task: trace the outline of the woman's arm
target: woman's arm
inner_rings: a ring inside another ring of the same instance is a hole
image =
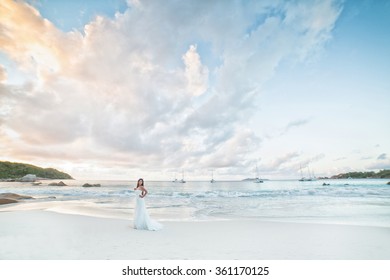
[[[147,194],[148,192],[143,186],[141,190],[142,190],[141,196],[139,197],[144,198]]]

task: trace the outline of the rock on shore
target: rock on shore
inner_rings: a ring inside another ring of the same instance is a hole
[[[19,180],[22,182],[35,182],[37,180],[37,176],[34,174],[28,174],[24,176]]]
[[[50,186],[68,186],[63,182],[61,181],[57,183],[54,182],[54,183],[47,184]]]
[[[81,186],[83,187],[101,187],[101,184],[92,184],[86,183]]]
[[[20,195],[12,193],[4,193],[0,194],[0,205],[13,203],[17,203],[19,200],[28,199],[33,199],[33,197],[29,196]]]

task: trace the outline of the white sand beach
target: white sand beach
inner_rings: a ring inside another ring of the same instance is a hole
[[[314,260],[355,260],[359,259],[368,260],[390,259],[390,228],[341,225],[332,225],[301,223],[267,222],[256,220],[202,221],[163,222],[165,228],[158,232],[133,230],[131,220],[104,218],[58,213],[40,210],[29,210],[19,211],[0,212],[0,259],[5,260],[58,260],[65,259],[78,260],[89,259],[93,260],[122,259],[157,259],[161,260],[184,259],[196,260],[201,259],[233,259]]]

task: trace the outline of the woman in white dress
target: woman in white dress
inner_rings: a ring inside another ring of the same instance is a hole
[[[144,230],[158,230],[162,229],[162,225],[156,221],[150,218],[146,208],[145,201],[144,197],[146,196],[148,192],[145,188],[143,179],[142,178],[138,180],[136,189],[134,187],[135,193],[135,198],[136,202],[134,216],[134,227],[135,229]]]

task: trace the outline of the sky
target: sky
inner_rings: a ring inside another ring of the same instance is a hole
[[[210,180],[212,171],[216,180],[238,180],[256,176],[256,166],[260,177],[270,179],[294,179],[311,172],[318,176],[328,176],[351,171],[376,171],[390,168],[390,34],[390,1],[345,0],[303,1],[181,1],[119,0],[111,1],[1,0],[0,5],[0,160],[33,164],[44,167],[53,167],[68,173],[77,179],[107,179],[134,180],[140,177],[150,180],[169,180],[184,175],[186,180]]]

